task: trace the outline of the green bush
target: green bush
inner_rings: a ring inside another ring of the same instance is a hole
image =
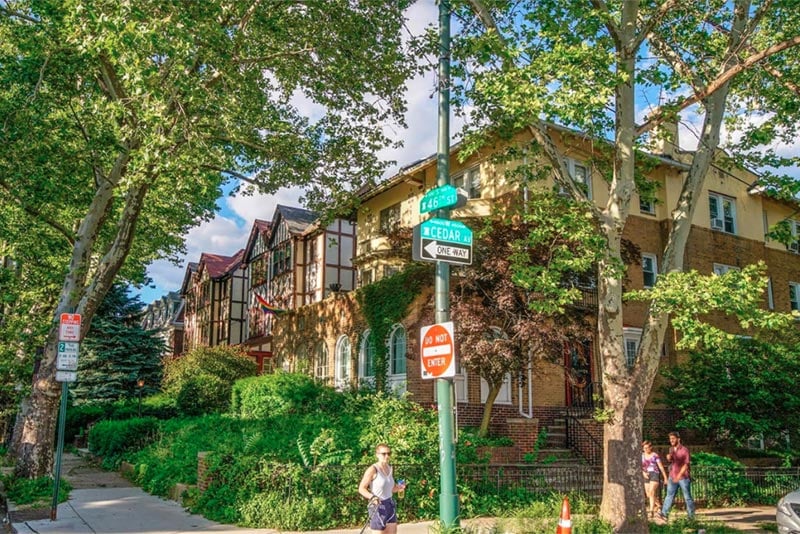
[[[184,381],[176,397],[176,406],[179,413],[191,416],[225,411],[229,406],[230,385],[226,384],[221,378],[207,373],[201,373]]]
[[[252,419],[309,413],[318,410],[322,406],[329,406],[334,398],[341,398],[341,395],[331,395],[331,389],[316,383],[308,374],[277,372],[277,373],[247,378],[238,381],[234,384],[231,399],[231,413],[244,418]]]
[[[166,394],[175,399],[178,411],[186,415],[196,415],[201,413],[225,411],[229,407],[231,391],[235,381],[257,374],[257,364],[240,347],[217,346],[215,347],[199,347],[179,358],[167,360],[164,371],[162,386]]]
[[[150,417],[146,418],[136,418],[124,420],[112,420],[102,421],[94,425],[89,432],[88,447],[92,453],[103,458],[103,466],[108,467],[116,467],[126,452],[140,449],[145,447],[157,438],[159,429],[159,423],[157,419]]]
[[[66,438],[70,440],[73,436],[88,432],[91,426],[101,420],[112,420],[127,419],[142,416],[149,416],[164,420],[177,416],[176,400],[162,393],[142,398],[140,407],[138,399],[126,399],[110,402],[111,401],[88,403],[68,406],[66,414],[65,433]]]
[[[722,506],[737,506],[746,504],[750,501],[755,489],[753,483],[745,477],[745,465],[726,457],[710,453],[699,452],[692,455],[692,472],[693,486],[694,499],[704,499],[707,507]]]

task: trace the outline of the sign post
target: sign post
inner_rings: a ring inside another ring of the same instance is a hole
[[[450,134],[449,129],[450,99],[450,0],[439,0],[439,93],[437,155],[437,186],[444,189],[433,194],[422,208],[426,210],[430,207],[433,211],[435,203],[435,217],[448,220],[449,214],[447,209],[453,200],[451,189],[444,187],[449,185]],[[454,391],[452,378],[436,378],[436,385],[439,421],[440,485],[439,499],[440,519],[445,530],[450,530],[456,527],[459,513],[456,479],[455,448],[455,412]],[[440,260],[437,248],[431,256],[435,256],[435,320],[439,325],[450,321],[449,286],[449,263]],[[412,253],[417,255],[417,246]],[[437,200],[441,196],[441,203]]]
[[[55,459],[53,493],[50,515],[50,520],[55,521],[57,517],[58,496],[60,483],[61,464],[63,452],[66,415],[66,408],[68,397],[68,383],[76,381],[81,325],[81,315],[72,313],[62,313],[60,317],[56,359],[56,381],[62,383],[61,401],[60,406],[56,455]]]

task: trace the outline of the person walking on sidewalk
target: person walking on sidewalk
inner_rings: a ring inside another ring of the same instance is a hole
[[[690,453],[687,447],[682,444],[680,436],[678,432],[674,431],[669,433],[670,450],[666,457],[670,463],[669,474],[667,486],[667,494],[660,515],[661,520],[666,521],[678,488],[680,487],[683,495],[689,519],[693,519],[695,514],[695,507],[691,492],[690,463]]]
[[[376,447],[377,462],[367,468],[359,485],[359,494],[369,501],[370,518],[369,525],[373,532],[380,532],[386,534],[396,534],[398,523],[396,512],[396,504],[393,498],[394,493],[404,491],[406,486],[405,482],[395,483],[393,475],[393,468],[389,462],[391,451],[388,445],[382,443]]]
[[[643,449],[642,460],[642,470],[645,480],[645,489],[649,504],[649,509],[650,517],[653,518],[660,512],[660,505],[659,501],[660,491],[660,486],[662,479],[665,485],[668,478],[662,462],[659,455],[653,450],[651,441],[645,440],[642,444]]]

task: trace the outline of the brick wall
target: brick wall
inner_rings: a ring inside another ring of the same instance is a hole
[[[197,453],[197,487],[200,493],[205,492],[209,485],[210,481],[207,471],[207,465],[206,458],[210,451],[202,451]]]

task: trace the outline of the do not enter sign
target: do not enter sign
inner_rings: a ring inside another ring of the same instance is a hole
[[[423,327],[420,333],[421,359],[421,371],[423,379],[454,377],[456,371],[453,329],[452,321]]]

